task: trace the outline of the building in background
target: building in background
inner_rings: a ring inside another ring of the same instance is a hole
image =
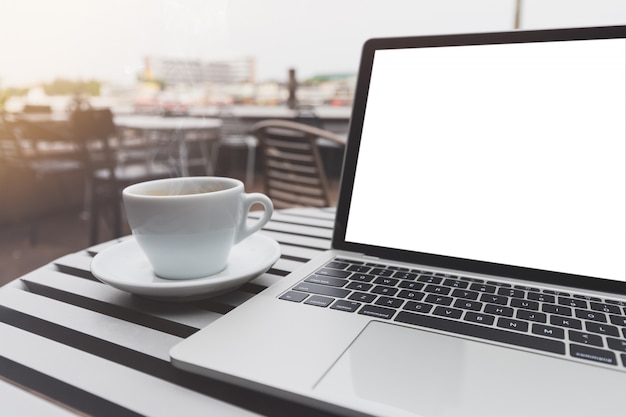
[[[251,57],[244,57],[235,59],[215,61],[204,61],[197,59],[182,59],[151,56],[145,58],[143,72],[138,76],[140,83],[134,101],[134,111],[142,113],[185,113],[190,107],[211,104],[232,104],[242,97],[246,97],[246,101],[251,101],[253,88],[255,80],[255,59]]]
[[[217,61],[203,61],[196,59],[180,59],[156,57],[145,57],[143,73],[139,76],[140,84],[134,102],[135,111],[142,113],[162,112],[179,113],[185,112],[192,107],[208,105],[284,105],[289,99],[289,83],[286,73],[284,81],[272,81],[256,82],[255,71],[255,59],[251,57]],[[322,105],[341,106],[351,106],[356,81],[356,74],[324,74],[300,81],[295,81],[295,70],[292,69],[294,76],[294,92],[297,105],[318,106]]]
[[[192,86],[210,83],[228,84],[249,83],[255,83],[255,59],[251,57],[245,57],[236,59],[217,61],[208,61],[155,57],[145,57],[144,81],[155,81],[169,87],[181,86]]]

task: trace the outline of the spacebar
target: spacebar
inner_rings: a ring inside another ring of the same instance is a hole
[[[436,317],[402,311],[397,316],[394,320],[400,322],[429,328],[441,330],[463,335],[534,349],[559,354],[565,354],[565,347],[564,343],[556,340],[551,340],[520,333],[509,332],[494,328],[480,326],[458,321],[454,321]]]

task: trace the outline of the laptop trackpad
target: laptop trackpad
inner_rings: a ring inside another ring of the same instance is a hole
[[[390,407],[387,411],[398,415],[401,410],[423,416],[495,416],[566,415],[570,416],[609,415],[620,407],[618,400],[623,396],[623,373],[560,359],[424,331],[418,331],[401,326],[374,321],[370,323],[316,386],[314,391],[342,402],[356,400],[367,408],[367,403],[378,403]],[[591,400],[600,387],[602,391],[602,400]]]

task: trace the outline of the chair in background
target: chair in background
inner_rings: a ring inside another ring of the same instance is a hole
[[[265,178],[265,192],[272,200],[276,208],[297,207],[326,207],[334,205],[329,190],[329,186],[322,159],[319,151],[318,142],[320,138],[345,146],[345,140],[331,132],[297,122],[278,120],[267,120],[255,124],[252,130],[255,136],[259,139],[261,147],[261,160],[264,166]]]
[[[109,222],[114,238],[122,236],[122,202],[121,197],[122,191],[125,187],[134,183],[168,177],[172,174],[171,167],[147,157],[145,145],[142,141],[134,141],[130,144],[126,143],[123,137],[119,135],[113,120],[113,115],[109,109],[89,109],[74,111],[71,118],[77,140],[81,143],[88,172],[88,191],[90,231],[90,244],[95,244],[99,242],[99,223],[104,208],[109,208],[110,217]]]
[[[343,160],[343,151],[344,145],[340,145],[330,140],[327,140],[319,137],[317,142],[324,165],[326,173],[330,175],[340,175],[341,171],[341,164]],[[325,129],[324,121],[316,112],[314,106],[304,105],[300,105],[296,107],[295,112],[294,121],[300,123],[312,126],[321,129]]]
[[[222,122],[222,126],[220,130],[220,138],[217,144],[217,148],[213,154],[213,167],[217,167],[217,158],[222,148],[245,148],[247,152],[246,161],[246,170],[245,183],[247,187],[252,187],[254,182],[254,177],[256,158],[256,152],[258,145],[258,139],[250,133],[245,127],[241,120],[229,110],[221,109],[218,115]]]
[[[296,113],[294,117],[294,121],[300,123],[312,126],[320,129],[324,129],[324,123],[322,119],[318,115],[315,111],[315,108],[311,106],[301,105],[295,109]]]
[[[69,199],[73,191],[65,182],[84,174],[85,167],[81,158],[81,154],[69,137],[54,129],[44,122],[34,122],[15,118],[11,119],[1,118],[0,123],[0,167],[8,174],[5,180],[5,187],[16,185],[19,191],[26,192],[30,201],[24,201],[20,207],[23,219],[28,221],[30,229],[29,236],[30,243],[34,245],[38,242],[38,231],[39,219],[49,207],[41,204],[42,197],[50,194],[50,185],[54,184],[63,198]],[[3,200],[11,198],[5,194]]]

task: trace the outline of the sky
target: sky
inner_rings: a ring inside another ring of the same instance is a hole
[[[369,38],[374,37],[513,30],[516,0],[62,0],[0,0],[0,88],[17,86],[22,87],[61,78],[104,81],[116,84],[132,84],[143,68],[144,56],[208,60],[232,59],[251,56],[256,58],[257,80],[286,80],[289,68],[295,68],[299,79],[319,74],[356,72],[362,43]],[[521,29],[626,24],[626,0],[521,0]]]

